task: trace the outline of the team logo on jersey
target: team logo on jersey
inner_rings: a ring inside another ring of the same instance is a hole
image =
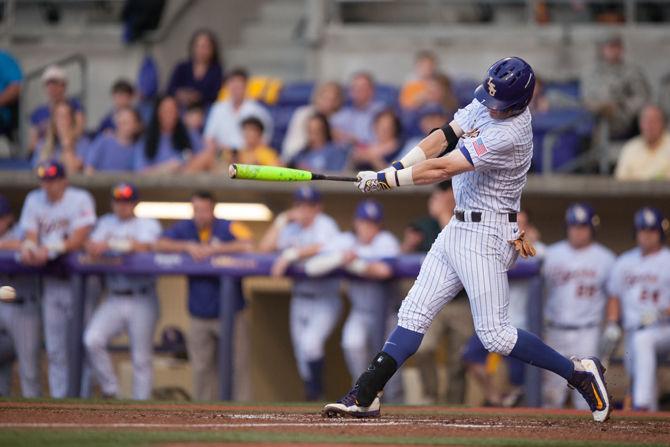
[[[480,137],[473,141],[473,146],[477,155],[481,157],[483,155],[489,151],[482,141],[481,137]]]
[[[489,76],[489,80],[487,82],[488,89],[488,93],[492,96],[495,96],[496,92],[497,91],[494,83],[493,82],[493,78]]]
[[[480,132],[478,128],[476,128],[466,132],[465,132],[463,136],[467,138],[474,138],[478,136]]]

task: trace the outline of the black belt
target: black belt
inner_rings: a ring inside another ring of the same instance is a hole
[[[469,213],[471,222],[481,222],[482,218],[482,213],[473,211]],[[456,210],[454,214],[457,220],[464,222],[466,221],[465,216],[465,211]],[[507,213],[509,223],[517,223],[517,213]]]
[[[547,322],[546,325],[549,328],[561,330],[577,330],[594,328],[600,325],[597,323],[592,323],[585,325],[567,325],[551,322]]]
[[[113,290],[109,291],[110,295],[123,296],[145,295],[150,293],[151,292],[151,288],[144,288],[140,289],[131,289]]]

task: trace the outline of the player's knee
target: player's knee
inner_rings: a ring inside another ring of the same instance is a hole
[[[87,350],[92,351],[106,348],[106,340],[93,331],[87,330],[84,335],[84,344]]]
[[[345,350],[352,350],[365,349],[366,345],[367,337],[364,331],[359,328],[344,327],[342,334],[341,347]]]
[[[318,360],[324,357],[324,343],[317,340],[309,340],[304,343],[303,348],[303,354],[306,361],[311,361]]]
[[[510,325],[505,326],[499,326],[488,328],[478,328],[476,331],[478,337],[487,351],[504,355],[509,355],[516,341],[516,330]]]

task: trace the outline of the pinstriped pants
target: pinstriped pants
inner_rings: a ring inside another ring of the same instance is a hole
[[[518,224],[508,222],[506,214],[491,215],[482,222],[461,222],[453,218],[436,239],[424,261],[417,279],[403,302],[398,314],[399,326],[420,333],[425,333],[438,312],[464,288],[469,298],[475,331],[487,350],[505,355],[511,352],[517,340],[517,329],[510,324],[509,309],[509,288],[507,272],[516,259],[517,253],[508,241],[516,238],[518,234]]]

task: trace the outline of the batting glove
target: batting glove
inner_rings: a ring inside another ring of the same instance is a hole
[[[386,174],[382,172],[377,173],[373,171],[360,171],[357,176],[357,185],[358,189],[365,193],[366,193],[391,189],[391,187],[386,179]]]

